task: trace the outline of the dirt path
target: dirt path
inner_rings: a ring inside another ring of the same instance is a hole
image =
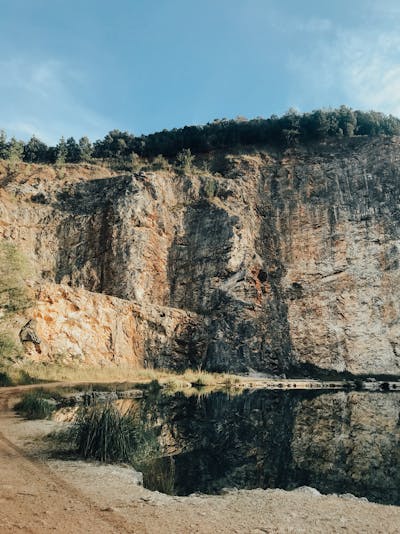
[[[70,533],[85,532],[89,533],[112,532],[135,532],[123,519],[116,516],[115,512],[104,511],[75,488],[56,475],[46,464],[28,457],[21,449],[14,444],[0,431],[0,529],[2,533],[14,533],[18,531],[31,533],[56,532]],[[13,419],[13,415],[8,408],[9,398],[18,390],[10,391],[8,387],[6,392],[2,393],[0,397],[0,430]]]
[[[12,400],[23,388],[5,388],[0,391],[0,531],[5,534],[18,532],[37,533],[127,533],[169,534],[270,533],[377,533],[394,534],[400,533],[400,507],[378,505],[351,498],[318,495],[311,490],[297,491],[269,490],[235,491],[219,496],[172,497],[149,491],[132,483],[120,471],[129,476],[130,469],[101,467],[85,463],[49,460],[43,461],[31,454],[35,442],[27,444],[34,436],[43,435],[52,423],[39,421],[29,422],[20,419],[8,408]]]

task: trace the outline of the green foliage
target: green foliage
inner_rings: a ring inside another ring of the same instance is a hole
[[[69,137],[66,141],[65,145],[66,149],[66,151],[65,160],[69,163],[78,163],[81,159],[81,153],[79,144],[77,143],[73,137]]]
[[[32,136],[28,143],[24,145],[24,149],[23,156],[24,161],[30,163],[37,163],[46,162],[48,157],[48,147],[44,143],[34,136]]]
[[[87,162],[91,160],[93,149],[92,145],[88,137],[84,136],[79,141],[80,161]]]
[[[22,141],[17,141],[13,136],[10,141],[0,149],[1,153],[1,157],[8,160],[8,167],[9,173],[13,173],[17,170],[18,164],[23,158],[24,150],[24,145]],[[2,144],[0,140],[0,145]]]
[[[2,240],[0,243],[0,311],[2,314],[1,319],[14,314],[23,310],[30,306],[31,302],[26,287],[25,278],[28,273],[28,267],[24,258],[13,244]]]
[[[14,385],[8,373],[4,372],[0,372],[0,387],[6,387]]]
[[[17,358],[21,356],[21,350],[19,346],[15,342],[8,334],[4,332],[0,332],[0,361],[3,363],[7,361],[13,361]]]
[[[135,462],[140,452],[148,454],[145,450],[146,434],[142,424],[138,421],[132,410],[122,413],[113,405],[109,403],[104,405],[96,404],[92,406],[81,408],[70,432],[70,440],[74,444],[79,455],[87,459],[94,459],[105,462]]]
[[[71,162],[90,161],[92,157],[111,161],[115,169],[135,170],[132,164],[132,154],[136,154],[139,158],[157,159],[160,155],[165,158],[176,158],[180,169],[190,172],[193,161],[193,155],[242,146],[266,144],[281,148],[298,144],[319,141],[329,138],[337,138],[359,136],[400,135],[400,120],[394,116],[372,111],[365,112],[342,106],[337,109],[322,109],[302,114],[291,108],[281,117],[274,115],[266,119],[260,117],[250,120],[240,117],[233,120],[222,119],[200,126],[187,126],[169,131],[165,130],[144,136],[136,137],[132,134],[118,130],[112,130],[101,140],[96,140],[92,146],[87,137],[82,137],[78,143],[71,137],[55,147],[48,147],[34,136],[25,144],[14,139],[8,142],[5,132],[0,132],[0,157],[10,159],[11,143],[14,142],[14,154],[22,155],[25,162],[40,163]]]
[[[6,133],[4,130],[0,130],[0,159],[7,159],[8,157],[8,146]]]
[[[206,183],[205,181],[204,189],[206,196],[210,199],[211,199],[216,196],[218,188],[218,184],[216,180],[215,179],[210,177],[211,178],[207,178]]]
[[[168,161],[163,155],[159,154],[153,160],[151,165],[153,170],[170,170],[171,166]]]
[[[56,148],[56,165],[61,166],[65,164],[67,159],[68,153],[68,149],[67,144],[64,138],[65,137],[62,137],[59,142]]]
[[[46,419],[50,417],[55,408],[55,403],[40,391],[33,391],[25,394],[20,401],[15,406],[15,410],[21,415],[27,419]]]
[[[130,157],[130,171],[136,173],[141,171],[144,165],[142,160],[139,155],[134,152],[133,151]]]
[[[177,166],[182,172],[189,173],[192,171],[193,167],[194,156],[192,154],[190,148],[184,148],[176,155]]]

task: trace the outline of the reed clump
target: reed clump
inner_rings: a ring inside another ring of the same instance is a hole
[[[33,420],[36,419],[48,419],[56,408],[56,403],[52,398],[48,398],[42,391],[33,391],[25,394],[19,402],[15,405],[14,409],[21,415],[27,419]]]
[[[149,445],[149,433],[138,419],[136,414],[131,410],[121,412],[114,404],[108,403],[84,407],[78,412],[76,419],[69,431],[69,439],[80,456],[86,459],[92,459],[104,462],[118,462],[135,464],[138,457],[142,457],[143,453],[149,454],[149,449],[156,449],[157,440]]]

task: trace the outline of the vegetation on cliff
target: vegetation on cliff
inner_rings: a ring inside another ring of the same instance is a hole
[[[27,308],[31,303],[25,280],[27,274],[29,269],[26,260],[16,247],[11,243],[2,240],[0,243],[0,360],[3,364],[5,359],[11,359],[19,354],[19,349],[14,339],[9,335],[7,326],[10,319],[16,314]]]
[[[5,131],[0,132],[0,158],[16,161],[21,160],[28,163],[51,163],[59,165],[92,161],[97,159],[110,160],[137,170],[138,166],[138,158],[156,159],[156,167],[163,168],[169,165],[165,158],[177,158],[178,166],[185,167],[190,163],[191,154],[206,153],[213,150],[231,148],[243,145],[266,144],[282,147],[332,138],[359,136],[400,135],[400,120],[393,116],[373,111],[365,112],[341,106],[337,109],[318,110],[301,114],[292,109],[280,117],[273,115],[267,119],[261,117],[250,120],[239,117],[233,120],[223,119],[199,126],[186,126],[182,128],[163,131],[137,137],[130,133],[112,129],[102,140],[97,140],[92,144],[86,136],[77,141],[72,137],[67,139],[61,138],[56,147],[50,147],[34,136],[26,143],[13,138],[8,141]]]

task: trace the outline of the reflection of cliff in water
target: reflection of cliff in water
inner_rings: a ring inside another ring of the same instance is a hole
[[[283,392],[257,391],[252,393],[231,397],[220,392],[203,397],[185,397],[179,394],[172,397],[159,397],[147,414],[159,428],[165,455],[174,457],[174,493],[187,494],[194,492],[215,493],[224,487],[255,488],[279,487],[289,489],[306,484],[317,488],[324,493],[352,493],[382,502],[400,504],[400,428],[399,423],[400,393],[364,393],[360,392],[323,394],[307,392]]]

